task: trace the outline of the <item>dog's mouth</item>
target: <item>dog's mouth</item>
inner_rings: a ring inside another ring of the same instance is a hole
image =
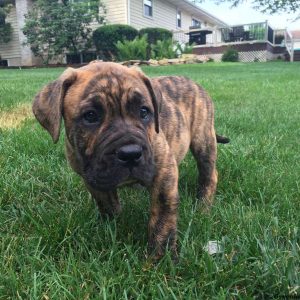
[[[83,177],[88,184],[95,189],[104,191],[111,190],[124,185],[128,185],[136,183],[139,183],[145,186],[150,186],[153,180],[155,173],[155,167],[151,151],[144,146],[140,146],[136,144],[127,144],[124,146],[120,147],[115,151],[105,155],[101,156],[102,160],[95,160],[88,163],[85,169]]]
[[[137,168],[127,169],[123,167],[122,169],[118,168],[104,172],[103,171],[99,172],[87,172],[84,177],[87,183],[92,187],[97,190],[108,191],[125,185],[129,185],[133,184],[138,183],[144,186],[150,186],[153,180],[154,174],[155,173],[154,169],[154,165],[150,166],[148,164],[147,168],[142,166]]]

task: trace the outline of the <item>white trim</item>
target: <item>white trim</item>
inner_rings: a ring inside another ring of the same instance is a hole
[[[131,4],[130,0],[127,0],[127,25],[130,25],[131,20],[130,16],[131,12]]]

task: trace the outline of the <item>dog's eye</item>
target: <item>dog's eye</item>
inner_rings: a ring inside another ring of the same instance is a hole
[[[100,121],[100,117],[98,113],[97,112],[93,110],[90,110],[86,112],[83,115],[83,119],[86,123],[93,124],[98,123]]]
[[[144,107],[141,107],[140,111],[140,115],[141,119],[146,120],[148,120],[150,115],[150,112],[148,108],[143,106]]]

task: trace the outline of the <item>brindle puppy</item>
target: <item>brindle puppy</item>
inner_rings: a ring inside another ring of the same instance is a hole
[[[140,70],[128,68],[114,63],[97,62],[76,70],[69,68],[55,81],[47,85],[36,97],[33,104],[33,111],[37,119],[53,138],[54,143],[58,142],[62,117],[64,121],[66,134],[66,153],[71,166],[83,179],[92,196],[95,200],[101,213],[112,216],[120,212],[121,208],[116,189],[125,184],[139,183],[149,188],[151,192],[151,208],[149,224],[149,248],[156,258],[162,257],[167,245],[176,255],[176,233],[178,198],[178,165],[190,148],[197,162],[199,171],[198,194],[208,208],[211,205],[217,182],[216,159],[217,154],[213,104],[206,92],[198,85],[187,78],[174,76],[149,79]],[[223,137],[217,136],[220,142],[227,142]]]

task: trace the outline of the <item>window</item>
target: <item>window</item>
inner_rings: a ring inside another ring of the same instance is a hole
[[[195,27],[201,27],[201,22],[198,20],[193,18],[192,21],[192,26]]]
[[[181,25],[182,22],[181,13],[181,11],[177,10],[177,27],[180,28],[181,28],[182,23]]]
[[[151,0],[144,0],[144,15],[150,17],[154,16],[153,15],[153,1]]]

